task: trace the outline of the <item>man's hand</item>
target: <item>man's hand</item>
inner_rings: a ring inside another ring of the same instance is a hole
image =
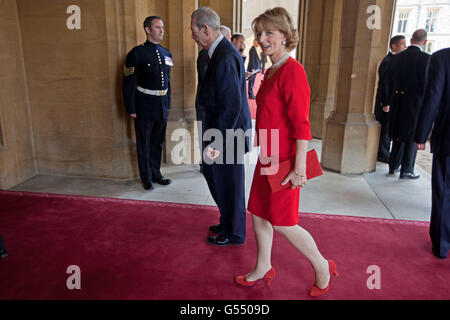
[[[422,151],[425,150],[426,146],[425,144],[421,144],[415,143],[416,148],[418,151]]]
[[[131,117],[135,119],[137,118],[137,115],[135,114],[130,114],[130,118]]]
[[[389,105],[387,106],[383,106],[383,110],[385,113],[389,113],[390,111],[390,106]]]
[[[214,149],[208,146],[206,150],[206,156],[212,160],[214,160],[220,157],[221,153],[221,152]]]

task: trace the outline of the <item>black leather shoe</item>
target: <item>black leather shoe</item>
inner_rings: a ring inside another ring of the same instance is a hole
[[[442,260],[446,259],[447,257],[448,256],[444,256],[440,255],[439,251],[434,249],[433,247],[433,255],[438,258]]]
[[[420,175],[413,173],[405,173],[400,175],[400,179],[406,179],[415,180],[420,178]]]
[[[214,234],[220,234],[222,232],[222,228],[221,224],[219,224],[217,225],[211,226],[209,229],[210,232]]]
[[[396,169],[398,170],[389,170],[389,175],[393,175],[400,172],[400,169]]]
[[[163,177],[159,179],[152,179],[152,182],[165,186],[169,185],[173,182],[169,179],[167,179]]]
[[[207,239],[207,243],[216,246],[223,247],[231,245],[240,246],[244,244],[244,242],[236,241],[234,241],[222,235],[218,235],[220,236],[208,237]]]
[[[154,187],[152,183],[144,183],[143,186],[145,190],[150,191],[154,189]]]
[[[6,251],[7,250],[0,250],[0,259],[3,259],[7,257],[8,255]]]

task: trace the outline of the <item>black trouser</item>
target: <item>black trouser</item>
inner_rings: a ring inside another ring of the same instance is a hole
[[[430,228],[430,235],[435,252],[443,257],[447,256],[450,246],[450,157],[445,155],[435,155],[433,157],[432,182],[432,210]]]
[[[381,125],[380,138],[378,152],[378,156],[376,156],[380,159],[384,159],[389,160],[390,156],[391,140],[389,136],[389,114],[382,111],[381,112],[377,112],[375,115],[377,120]]]
[[[162,159],[162,154],[167,124],[167,120],[147,120],[137,118],[139,119],[135,119],[136,139],[140,176],[142,183],[151,183],[153,179],[161,179],[162,177],[160,170]]]
[[[249,97],[253,97],[255,96],[253,90],[255,83],[256,79],[256,75],[255,75],[251,77],[248,82],[248,93]]]
[[[6,250],[4,244],[3,240],[0,234],[0,251],[5,251]]]
[[[397,140],[399,139],[394,139],[391,152],[390,159],[389,167],[390,171],[394,171],[401,167],[401,174],[410,173],[414,173],[414,169],[417,152],[417,149],[413,141],[409,142],[404,142]]]
[[[234,241],[244,242],[246,237],[246,213],[245,190],[245,168],[243,164],[211,164],[213,165],[204,164],[204,169],[203,173],[208,184],[209,189],[213,198],[218,206],[220,213],[220,223],[222,226],[222,235]]]

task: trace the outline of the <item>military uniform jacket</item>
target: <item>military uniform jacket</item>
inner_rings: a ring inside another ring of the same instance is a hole
[[[393,139],[397,139],[403,142],[411,142],[414,138],[420,109],[420,105],[424,90],[430,55],[424,52],[419,48],[415,46],[410,46],[405,51],[393,56],[389,65],[388,71],[386,79],[388,88],[386,92],[390,93],[389,95],[383,94],[383,105],[390,105],[391,108],[390,113],[391,117],[390,136]]]
[[[170,71],[173,66],[172,55],[168,50],[159,45],[147,41],[143,44],[134,48],[127,56],[124,68],[123,87],[123,93],[126,109],[128,114],[136,114],[138,118],[150,120],[163,120],[167,119],[171,101],[170,78]],[[152,91],[153,94],[142,93],[139,89],[143,89],[147,92]]]

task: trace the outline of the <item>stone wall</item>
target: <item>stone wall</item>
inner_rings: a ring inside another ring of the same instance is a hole
[[[0,105],[0,189],[7,189],[31,177],[36,173],[32,129],[27,91],[26,76],[22,51],[22,45],[16,0],[0,0]]]

